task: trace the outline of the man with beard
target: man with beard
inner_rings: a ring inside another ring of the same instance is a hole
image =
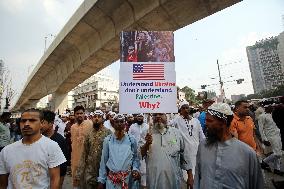
[[[190,113],[191,107],[190,109],[189,104],[187,101],[183,101],[179,103],[180,114],[174,119],[173,124],[173,126],[180,130],[180,132],[184,140],[185,146],[184,156],[185,156],[191,161],[192,169],[193,170],[189,170],[189,175],[188,179],[185,170],[183,175],[186,180],[190,180],[187,182],[193,184],[193,178],[195,169],[196,161],[196,157],[199,143],[205,139],[201,125],[198,119],[191,117]]]
[[[117,114],[113,120],[113,124],[115,132],[104,139],[101,159],[98,179],[99,185],[98,189],[103,189],[105,183],[107,189],[114,189],[121,188],[123,189],[128,188],[130,173],[134,180],[140,178],[139,170],[140,164],[138,156],[137,147],[137,142],[133,136],[125,133],[125,117],[121,114]]]
[[[66,161],[66,160],[60,148],[57,143],[44,136],[41,135],[40,130],[42,126],[43,119],[43,115],[41,111],[37,109],[28,109],[23,112],[21,116],[20,127],[23,137],[22,139],[5,147],[0,154],[0,189],[22,189],[26,188],[41,189],[45,188],[58,189],[60,185],[60,170],[59,166]]]
[[[83,106],[75,106],[74,111],[76,122],[75,124],[71,126],[71,140],[72,144],[71,161],[71,168],[73,183],[73,187],[76,188],[79,186],[79,181],[75,176],[76,171],[83,151],[85,136],[89,133],[91,129],[93,124],[90,120],[84,120],[85,113],[84,112],[85,110]]]
[[[108,129],[112,132],[114,133],[115,130],[114,129],[112,125],[112,123],[113,117],[117,114],[114,112],[110,111],[107,113],[106,120],[104,123],[104,127]]]
[[[128,114],[126,117],[126,125],[125,130],[128,134],[129,129],[132,124],[134,124],[134,116],[132,114]]]
[[[141,113],[139,114],[138,114],[136,119],[137,119],[136,123],[135,123],[130,126],[129,133],[130,134],[134,136],[138,144],[138,150],[139,150],[141,146],[145,144],[146,140],[145,142],[146,133],[147,134],[149,130],[149,125],[146,123],[144,123],[144,117],[142,113]],[[140,157],[140,167],[141,181],[141,185],[144,189],[146,186],[146,166],[145,159],[142,159],[142,157]]]
[[[68,152],[67,149],[67,145],[65,140],[63,136],[58,133],[54,131],[53,126],[55,118],[55,113],[51,111],[47,110],[44,110],[43,113],[43,121],[41,131],[43,135],[49,138],[57,143],[61,149],[65,157],[67,157]],[[60,188],[62,188],[62,187],[67,170],[67,164],[66,162],[60,165]]]
[[[255,127],[254,123],[252,119],[249,115],[249,104],[247,101],[241,100],[242,101],[237,101],[235,104],[235,112],[230,128],[231,133],[234,137],[247,144],[251,147],[256,151],[257,145],[256,146],[255,135]]]
[[[222,103],[218,103],[210,106],[207,111],[206,117],[207,135],[207,140],[200,143],[197,155],[197,161],[194,182],[194,189],[218,189],[222,188],[247,189],[264,189],[264,182],[262,173],[257,156],[253,149],[244,143],[232,137],[229,128],[233,117],[233,113],[228,104]]]
[[[182,185],[182,169],[187,170],[189,175],[190,174],[192,167],[189,159],[184,159],[184,141],[182,136],[179,130],[173,127],[167,126],[167,119],[166,114],[162,113],[154,113],[153,116],[153,128],[149,130],[153,133],[147,133],[145,138],[146,142],[141,148],[141,155],[146,159],[147,173],[147,187],[151,189],[158,189],[162,188],[171,189],[180,189]],[[189,184],[192,186],[190,182]]]
[[[93,127],[90,133],[86,136],[83,150],[79,165],[76,172],[75,176],[77,180],[80,180],[80,188],[85,189],[90,189],[97,188],[98,183],[97,182],[97,178],[99,174],[100,161],[103,143],[105,137],[111,134],[111,131],[107,129],[103,126],[103,119],[104,113],[100,110],[96,110],[93,114],[92,118],[93,126]]]

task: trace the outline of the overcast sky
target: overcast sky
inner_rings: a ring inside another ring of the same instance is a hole
[[[284,0],[246,0],[244,1],[181,29],[175,32],[175,51],[176,61],[177,83],[181,87],[187,85],[191,87],[196,91],[200,91],[200,85],[205,84],[212,84],[208,89],[214,90],[219,93],[218,86],[218,79],[209,79],[218,77],[216,62],[218,58],[221,65],[221,74],[225,81],[230,81],[235,79],[244,78],[245,82],[240,85],[236,85],[235,82],[229,82],[224,86],[227,98],[232,94],[248,94],[253,93],[251,78],[246,53],[246,46],[254,44],[256,41],[266,37],[275,36],[282,32],[284,28],[284,21],[281,16],[284,15]],[[0,57],[4,62],[13,75],[13,85],[19,95],[26,81],[28,76],[43,54],[45,43],[45,37],[49,36],[46,41],[48,46],[54,38],[50,34],[57,35],[82,2],[82,0],[0,0],[0,23],[1,27],[0,34]],[[117,62],[109,67],[110,71],[117,80],[119,63]]]

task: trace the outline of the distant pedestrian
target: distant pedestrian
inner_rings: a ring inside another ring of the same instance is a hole
[[[10,112],[3,112],[0,116],[0,153],[2,149],[9,144],[10,144],[11,140],[10,129],[8,124],[7,124],[9,121],[11,114]]]
[[[74,123],[75,125],[75,118],[74,113],[71,113],[68,118],[64,132],[64,135],[66,140],[68,153],[66,158],[67,160],[67,165],[70,166],[71,164],[71,154],[72,150],[71,139],[71,127]]]
[[[206,127],[205,123],[206,117],[206,112],[209,106],[211,106],[214,102],[214,100],[207,99],[203,101],[201,110],[203,110],[200,113],[198,120],[199,118],[199,120],[204,133],[206,136]]]
[[[115,130],[112,125],[113,117],[117,114],[115,112],[109,111],[106,116],[106,120],[104,122],[104,127],[112,131],[113,133]]]
[[[270,170],[269,162],[270,163],[272,163],[274,173],[280,175],[284,175],[284,172],[280,171],[281,157],[283,153],[282,152],[282,144],[281,140],[280,129],[277,127],[275,122],[273,121],[271,113],[272,113],[272,106],[269,106],[265,107],[265,112],[261,114],[258,118],[258,122],[260,134],[262,139],[262,143],[267,146],[271,146],[273,153],[268,156],[268,157],[264,158],[262,162],[261,163],[261,168]]]

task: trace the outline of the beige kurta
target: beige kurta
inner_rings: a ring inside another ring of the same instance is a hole
[[[74,180],[74,174],[76,171],[77,167],[78,167],[82,152],[83,152],[84,142],[86,136],[91,130],[92,126],[92,122],[89,120],[84,120],[79,126],[78,123],[73,124],[71,127],[71,140],[72,144],[71,161],[71,165],[72,177]]]

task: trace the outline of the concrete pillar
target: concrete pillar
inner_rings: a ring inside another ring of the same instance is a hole
[[[55,112],[59,112],[59,114],[62,114],[68,106],[68,93],[58,93],[56,92],[52,94],[52,99],[50,103],[50,110]]]

